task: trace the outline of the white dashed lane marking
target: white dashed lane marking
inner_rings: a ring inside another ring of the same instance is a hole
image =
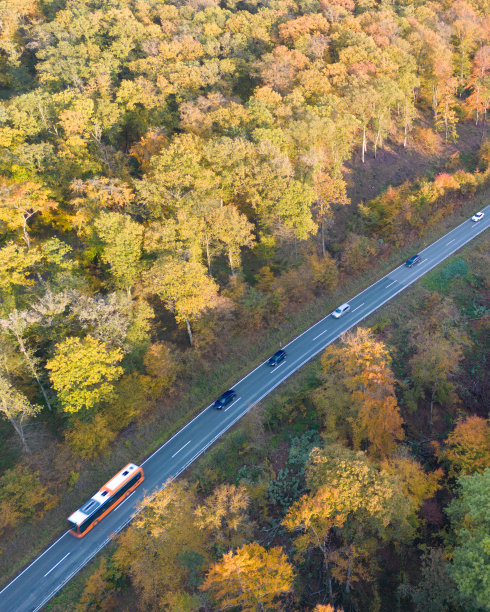
[[[226,408],[225,409],[224,411],[226,412],[229,409],[237,402],[238,402],[240,398],[237,398],[235,401]]]
[[[71,553],[69,552],[56,564],[44,575],[44,577],[48,576],[51,572],[65,560]]]
[[[187,446],[188,446],[189,443],[190,445],[191,440],[189,440],[186,444],[173,454],[172,457],[173,458],[179,453]]]

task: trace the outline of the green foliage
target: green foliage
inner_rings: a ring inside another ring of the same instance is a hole
[[[292,438],[288,458],[285,467],[280,469],[275,477],[269,484],[268,492],[272,503],[279,508],[282,515],[286,512],[293,502],[300,498],[306,491],[305,478],[305,466],[309,458],[309,454],[313,447],[318,445],[319,441],[319,436],[314,432],[308,432],[299,437]]]
[[[136,281],[142,268],[140,260],[142,254],[143,226],[133,221],[127,216],[114,212],[102,213],[95,223],[96,230],[103,243],[103,260],[109,264],[116,286],[129,291]]]
[[[468,275],[468,265],[462,258],[456,258],[437,272],[434,272],[425,277],[423,282],[427,289],[431,291],[437,291],[443,294],[447,294],[451,283],[457,276],[464,278]]]
[[[252,356],[263,351],[261,332],[266,326],[289,330],[296,325],[295,313],[315,297],[317,305],[343,282],[433,226],[487,184],[489,156],[487,144],[440,172],[434,157],[446,155],[443,140],[454,140],[456,124],[468,116],[480,125],[488,111],[488,52],[483,1],[443,3],[319,0],[252,2],[201,0],[168,3],[152,0],[0,0],[0,359],[4,413],[11,423],[0,430],[3,467],[10,452],[11,425],[22,439],[30,471],[58,448],[42,433],[48,425],[76,464],[65,467],[66,480],[80,459],[95,459],[107,451],[121,429],[151,419],[157,398],[198,388],[208,393],[222,374],[228,377],[241,347],[253,344]],[[297,433],[288,458],[269,487],[270,465],[259,465],[266,443],[261,427],[234,434],[203,463],[201,486],[206,493],[223,480],[249,481],[258,513],[266,517],[271,498],[283,514],[306,493],[302,467],[315,436],[303,433],[322,424],[326,438],[369,449],[372,464],[363,466],[374,479],[405,493],[411,528],[424,525],[414,514],[421,498],[436,487],[437,471],[425,477],[419,465],[398,455],[403,434],[395,393],[411,398],[413,411],[440,402],[449,414],[462,386],[456,379],[465,343],[455,332],[456,320],[410,332],[404,358],[408,369],[396,386],[385,353],[378,351],[364,375],[332,363],[333,376],[311,397],[286,398],[267,409],[266,426],[277,432],[271,447]],[[176,550],[201,534],[176,534],[172,555],[161,532],[150,545],[158,561],[146,581],[148,535],[142,528],[124,565],[145,607],[183,611],[210,605],[194,591],[206,568],[208,548]],[[337,532],[341,545],[323,559],[333,571],[319,572],[319,590],[332,579],[344,609],[376,608],[378,600],[375,562],[377,531],[354,510],[357,539]],[[367,195],[352,184],[345,170],[378,155],[388,140],[394,155],[402,141],[420,168],[431,155],[434,162],[424,178],[403,184],[349,210],[348,192],[356,203]],[[89,583],[80,606],[105,609],[121,607],[107,566]],[[427,287],[441,291],[476,282],[460,263],[429,279]],[[167,431],[194,409],[178,396],[179,411],[167,412],[161,426]],[[34,402],[43,400],[48,417],[55,391],[64,415],[40,420]],[[37,419],[31,454],[22,430],[28,415]],[[314,606],[299,598],[272,602],[271,606]],[[192,348],[184,346],[172,319],[187,331]],[[459,463],[486,462],[478,448]],[[477,298],[464,311],[474,317],[483,315]],[[169,564],[179,575],[166,584]],[[437,133],[426,124],[430,107]],[[389,342],[391,327],[379,328]],[[166,593],[153,597],[155,583]],[[382,469],[374,458],[389,457]],[[476,319],[472,330],[483,337]],[[379,384],[379,363],[386,377]]]
[[[450,564],[444,556],[444,549],[432,548],[425,552],[421,558],[421,580],[414,586],[404,583],[399,586],[398,593],[407,597],[414,603],[416,612],[424,612],[428,609],[434,612],[447,612],[463,609],[455,584],[450,574]]]
[[[487,610],[490,599],[490,587],[488,583],[488,577],[490,570],[490,501],[488,493],[490,489],[490,467],[481,474],[475,474],[471,476],[464,476],[458,479],[459,491],[457,499],[453,500],[447,510],[456,538],[456,543],[452,555],[453,559],[451,569],[451,573],[463,598],[478,610]]]

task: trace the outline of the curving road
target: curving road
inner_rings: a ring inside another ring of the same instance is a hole
[[[466,221],[420,252],[422,261],[411,269],[401,265],[350,300],[351,310],[338,321],[328,315],[286,345],[287,359],[273,370],[263,363],[234,385],[238,395],[236,400],[220,412],[208,406],[154,453],[144,462],[145,482],[100,523],[82,539],[76,539],[67,532],[49,547],[0,592],[0,612],[31,612],[39,610],[85,565],[109,542],[112,535],[120,531],[131,519],[137,504],[144,495],[161,487],[166,480],[177,476],[205,451],[252,407],[301,367],[346,331],[358,323],[490,226],[490,205],[484,209],[485,217],[478,223]]]

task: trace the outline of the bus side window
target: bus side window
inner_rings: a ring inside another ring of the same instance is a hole
[[[121,497],[122,497],[127,490],[132,487],[135,483],[139,481],[141,477],[141,473],[139,472],[122,487],[117,491],[111,499],[112,504],[113,503]]]

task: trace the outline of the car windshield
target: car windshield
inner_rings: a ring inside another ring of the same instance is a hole
[[[334,311],[337,313],[341,313],[342,311],[341,307],[339,307]]]

